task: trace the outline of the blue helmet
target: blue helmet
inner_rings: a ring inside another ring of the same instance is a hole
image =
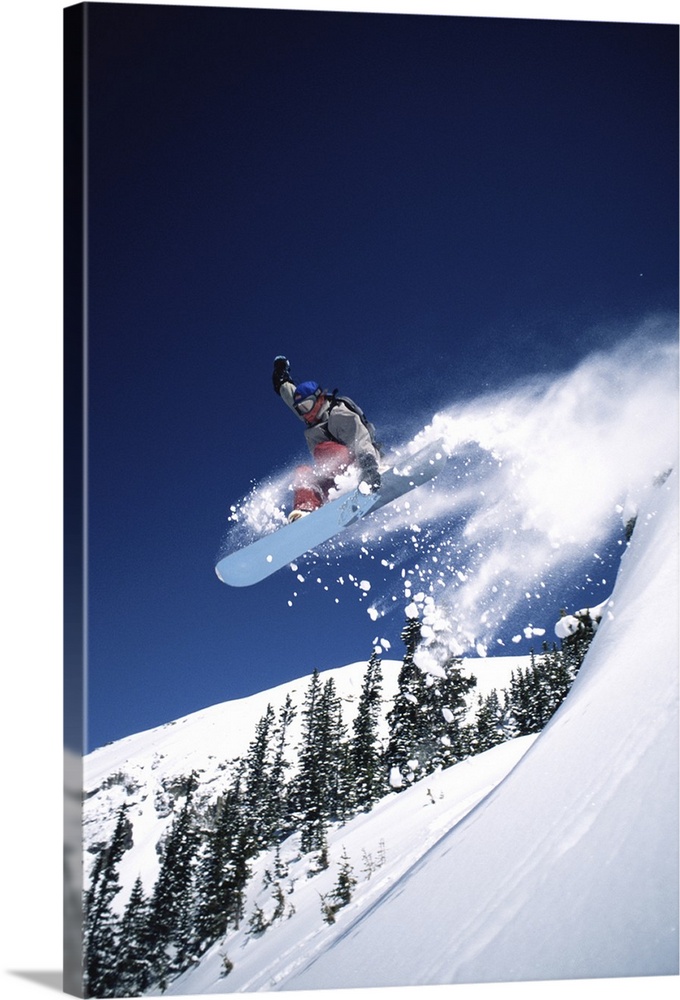
[[[294,403],[297,404],[302,401],[311,397],[317,398],[321,393],[321,388],[317,382],[313,381],[307,381],[298,385],[294,394]]]

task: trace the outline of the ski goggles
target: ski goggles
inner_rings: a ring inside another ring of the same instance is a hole
[[[295,403],[295,408],[300,415],[304,415],[310,413],[320,396],[316,394],[307,397]]]
[[[317,420],[325,402],[325,395],[319,391],[318,393],[307,397],[294,403],[296,411],[308,425],[314,424]]]

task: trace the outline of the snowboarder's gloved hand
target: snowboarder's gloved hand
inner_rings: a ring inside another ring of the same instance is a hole
[[[371,491],[375,492],[379,490],[381,485],[381,479],[380,474],[376,460],[372,456],[366,455],[360,457],[358,461],[360,469],[360,478],[362,482],[365,482]]]
[[[274,368],[272,376],[273,387],[275,392],[279,395],[281,386],[287,381],[291,381],[289,367],[289,360],[284,356],[277,356],[274,360]]]

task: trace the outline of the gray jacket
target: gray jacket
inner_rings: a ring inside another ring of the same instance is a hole
[[[310,452],[314,455],[314,449],[317,444],[331,440],[337,441],[345,445],[362,469],[377,469],[379,453],[366,426],[360,416],[340,401],[336,402],[332,408],[327,400],[319,413],[319,418],[314,425],[306,427],[304,433]],[[280,397],[304,424],[304,419],[295,411],[293,399],[296,387],[291,381],[282,384],[280,388]]]

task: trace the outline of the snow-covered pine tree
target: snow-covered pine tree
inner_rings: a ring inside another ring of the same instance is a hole
[[[324,831],[322,800],[323,779],[317,767],[318,752],[318,720],[322,686],[318,670],[314,668],[305,697],[302,713],[302,741],[299,751],[299,772],[293,784],[292,798],[296,811],[297,824],[301,832],[301,848],[304,853],[311,852],[319,847]]]
[[[342,908],[348,905],[351,900],[353,892],[357,882],[346,848],[343,848],[338,878],[331,892],[322,897],[322,912],[327,923],[331,924],[335,922],[335,915]]]
[[[347,740],[342,718],[341,702],[336,693],[335,683],[332,677],[322,685],[318,671],[314,670],[305,699],[303,710],[303,731],[299,757],[299,772],[293,784],[292,797],[298,817],[302,850],[306,853],[321,849],[324,842],[327,822],[344,815],[348,781],[347,772]]]
[[[573,679],[578,672],[595,634],[597,623],[592,617],[589,609],[585,609],[574,616],[578,621],[578,626],[572,633],[561,640],[561,649],[565,664]],[[565,615],[565,611],[561,611],[561,618]]]
[[[427,672],[416,665],[416,653],[421,640],[421,625],[419,619],[409,619],[402,633],[406,651],[398,680],[399,690],[387,719],[390,727],[386,758],[388,772],[398,771],[401,778],[401,784],[391,779],[393,787],[402,787],[415,779],[440,767],[448,767],[469,755],[469,735],[464,721],[467,708],[466,696],[476,684],[476,679],[462,674],[462,660],[451,656],[443,657],[443,662],[437,664],[436,673]]]
[[[287,877],[289,869],[288,864],[284,862],[281,856],[280,845],[277,844],[274,857],[274,875],[276,880],[281,880]]]
[[[326,775],[325,815],[329,821],[344,821],[353,814],[351,804],[353,789],[353,781],[348,733],[343,718],[342,702],[337,693],[335,681],[331,676],[323,686],[320,719],[320,734],[322,738],[322,758]]]
[[[424,674],[423,682],[421,726],[416,747],[416,757],[420,765],[420,774],[432,773],[436,769],[449,767],[470,755],[470,733],[465,721],[467,710],[467,697],[476,684],[476,677],[463,674],[461,659],[449,656],[440,665],[436,674]]]
[[[196,779],[193,775],[187,780],[184,803],[163,844],[160,868],[149,905],[148,937],[150,942],[150,956],[154,980],[162,985],[167,982],[167,976],[177,973],[186,968],[198,948],[195,925],[196,902],[194,892],[194,865],[199,846],[199,830],[193,812],[193,791],[196,786]]]
[[[321,822],[319,828],[318,836],[314,848],[316,852],[311,866],[308,871],[308,878],[325,870],[329,867],[329,851],[327,823]]]
[[[287,694],[285,703],[279,711],[277,728],[275,732],[274,754],[269,776],[268,800],[269,804],[270,837],[277,841],[282,840],[292,829],[289,821],[288,812],[289,808],[286,775],[290,765],[287,756],[289,727],[297,713],[290,694]]]
[[[380,657],[374,652],[370,659],[363,679],[362,690],[353,724],[353,735],[351,743],[351,763],[354,784],[353,791],[353,808],[359,811],[367,811],[380,797],[384,790],[384,778],[381,749],[378,738],[378,732],[382,695],[382,674]]]
[[[522,736],[537,732],[531,699],[531,690],[528,678],[528,672],[519,667],[516,672],[511,672],[509,688],[505,691],[506,697],[507,712],[511,738]]]
[[[119,880],[118,865],[123,854],[132,844],[131,834],[132,828],[124,805],[119,812],[111,843],[100,851],[94,864],[89,887],[85,895],[84,906],[85,913],[84,932],[84,975],[86,996],[111,997],[116,995],[116,968],[120,931],[119,920],[114,913],[111,903],[122,887]]]
[[[512,672],[510,687],[506,693],[507,712],[510,724],[509,729],[509,736],[520,736],[540,732],[558,708],[568,693],[574,676],[561,652],[554,645],[550,648],[544,643],[542,654],[538,657],[531,650],[529,667],[525,670],[519,668],[516,674]]]
[[[413,759],[421,720],[419,714],[419,699],[422,688],[422,673],[415,665],[413,658],[421,638],[421,621],[411,617],[407,622],[401,634],[406,650],[398,678],[398,691],[394,699],[393,707],[387,715],[389,734],[385,755],[386,777],[393,788],[400,790],[413,780],[413,773],[408,763]]]
[[[544,701],[545,723],[555,713],[568,693],[584,656],[593,634],[592,630],[586,644],[582,656],[579,649],[572,664],[569,659],[554,643],[550,646],[544,642],[542,653],[537,662],[537,670],[540,670],[543,687],[545,692]]]
[[[272,923],[283,918],[286,907],[286,898],[284,890],[280,882],[276,881],[273,885],[272,890],[272,897],[275,902],[275,907],[271,919]]]
[[[241,796],[240,775],[238,771],[232,784],[209,810],[201,855],[198,865],[197,880],[201,890],[196,915],[196,933],[199,944],[203,949],[224,935],[230,924],[237,929],[243,916],[245,887],[250,876],[248,853],[249,838]]]
[[[275,714],[271,704],[268,704],[265,714],[259,721],[245,761],[243,802],[248,834],[248,853],[253,856],[268,846],[275,824],[272,820],[272,813],[274,806],[271,799],[272,793],[272,750],[271,745],[274,734]]]
[[[116,981],[117,996],[135,996],[143,994],[152,983],[152,972],[148,958],[149,942],[147,936],[148,930],[148,902],[145,896],[141,879],[139,876],[134,884],[120,924],[120,937],[117,954]]]
[[[260,936],[269,928],[269,923],[265,916],[264,910],[256,903],[248,922],[248,933],[256,937]]]
[[[492,748],[509,739],[509,729],[506,717],[506,712],[497,691],[493,689],[485,698],[479,697],[477,714],[471,736],[471,753],[478,754]]]
[[[346,848],[347,847],[343,847],[338,877],[332,893],[333,899],[337,902],[339,907],[346,906],[351,900],[353,892],[357,882]]]

